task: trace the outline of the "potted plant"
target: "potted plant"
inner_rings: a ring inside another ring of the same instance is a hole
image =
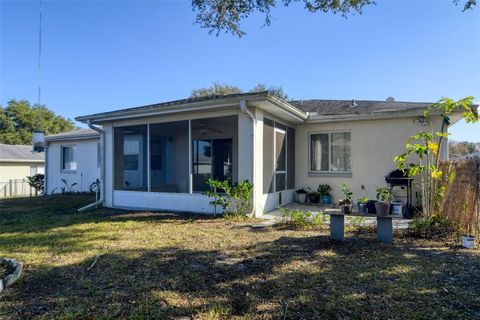
[[[366,197],[361,197],[363,198],[359,198],[357,203],[358,207],[358,212],[362,214],[366,214],[368,213],[368,209],[367,204],[369,199]]]
[[[350,187],[348,184],[344,183],[342,185],[342,192],[344,193],[345,197],[344,199],[340,200],[338,205],[342,208],[342,213],[347,214],[351,214],[352,212],[352,197],[353,193],[351,192]]]
[[[310,203],[319,203],[320,196],[319,192],[315,191],[314,192],[311,188],[307,188],[309,189],[308,196],[308,198]]]
[[[302,204],[306,203],[307,191],[303,188],[300,189],[296,191],[297,197],[297,201]]]
[[[375,208],[378,216],[388,216],[390,209],[390,200],[392,200],[391,188],[387,187],[379,187],[376,189],[377,193],[376,197],[378,201],[375,204]]]
[[[322,184],[320,185],[319,185],[317,190],[319,193],[321,198],[321,202],[323,205],[327,205],[332,203],[330,192],[331,192],[331,187],[327,184]]]

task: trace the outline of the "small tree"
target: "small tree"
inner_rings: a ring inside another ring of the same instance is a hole
[[[27,177],[28,183],[28,184],[32,187],[38,192],[44,193],[44,174],[35,174],[35,175]]]
[[[250,213],[252,208],[250,199],[253,189],[253,185],[246,180],[240,182],[232,185],[229,179],[222,181],[213,179],[209,179],[207,182],[211,189],[206,192],[206,195],[214,199],[209,204],[215,207],[215,213],[217,206],[220,206],[226,216],[231,216],[236,218],[245,217]]]
[[[447,130],[450,123],[450,118],[453,113],[461,111],[463,117],[467,123],[475,123],[479,120],[477,111],[473,104],[473,97],[469,96],[456,102],[449,98],[443,98],[436,103],[432,105],[424,111],[424,117],[430,126],[429,131],[422,131],[417,134],[410,137],[406,145],[406,152],[394,158],[394,162],[399,169],[404,171],[409,177],[420,177],[420,183],[422,206],[422,213],[426,218],[438,212],[440,204],[446,189],[446,183],[452,182],[454,177],[452,172],[442,172],[439,168],[442,143],[448,136]],[[433,110],[441,112],[442,122],[440,131],[434,130],[431,120],[431,113]]]

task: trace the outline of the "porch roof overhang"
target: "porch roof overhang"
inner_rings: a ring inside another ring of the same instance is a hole
[[[308,117],[308,113],[304,112],[285,101],[277,97],[268,91],[254,93],[243,93],[220,96],[195,98],[171,101],[163,103],[149,105],[94,114],[76,117],[75,120],[82,122],[90,121],[97,124],[125,119],[142,118],[152,116],[158,116],[177,115],[181,114],[190,115],[193,113],[199,113],[211,111],[234,109],[240,109],[240,101],[246,101],[249,107],[257,107],[266,111],[286,121],[296,124],[304,123]]]

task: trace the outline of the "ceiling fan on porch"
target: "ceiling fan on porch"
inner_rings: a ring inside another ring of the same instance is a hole
[[[213,128],[204,123],[202,123],[197,126],[198,127],[191,128],[194,130],[199,132],[203,135],[206,135],[208,131],[211,131],[219,134],[223,133],[222,131],[215,128]]]

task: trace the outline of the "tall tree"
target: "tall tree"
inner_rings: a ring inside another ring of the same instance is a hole
[[[375,4],[375,0],[192,0],[192,4],[193,10],[197,12],[196,21],[202,28],[208,29],[210,33],[214,33],[218,34],[223,31],[240,37],[246,34],[241,30],[240,25],[241,20],[248,18],[250,15],[257,12],[265,15],[265,25],[270,25],[271,21],[271,10],[279,4],[281,5],[288,6],[293,3],[303,3],[305,9],[313,13],[319,12],[339,14],[345,17],[352,11],[361,14],[364,6]],[[476,0],[453,0],[454,4],[464,3],[464,11],[473,8],[476,4]]]
[[[472,142],[462,141],[464,142],[449,141],[448,146],[449,152],[449,156],[453,158],[464,156],[472,153],[478,150],[477,148],[477,144],[476,144]]]
[[[0,107],[0,143],[11,144],[22,144],[26,145],[31,144],[32,135],[32,131],[37,130],[43,131],[47,134],[53,134],[73,130],[75,127],[72,121],[56,114],[43,105],[32,105],[26,100],[10,100],[6,108]]]
[[[250,90],[250,92],[254,92],[269,91],[279,97],[286,101],[290,100],[290,98],[285,92],[281,86],[268,86],[265,84],[260,83]]]
[[[210,86],[192,90],[191,95],[192,98],[205,97],[221,96],[229,94],[241,93],[245,92],[238,87],[238,86],[226,84],[222,84],[215,82]],[[268,86],[265,84],[259,83],[248,92],[256,92],[269,91],[272,93],[285,100],[289,100],[289,96],[285,92],[282,87],[278,86]]]
[[[241,93],[242,91],[241,89],[236,86],[226,84],[222,84],[214,82],[210,87],[206,87],[192,90],[191,95],[192,98],[205,97],[219,96],[236,93]]]

